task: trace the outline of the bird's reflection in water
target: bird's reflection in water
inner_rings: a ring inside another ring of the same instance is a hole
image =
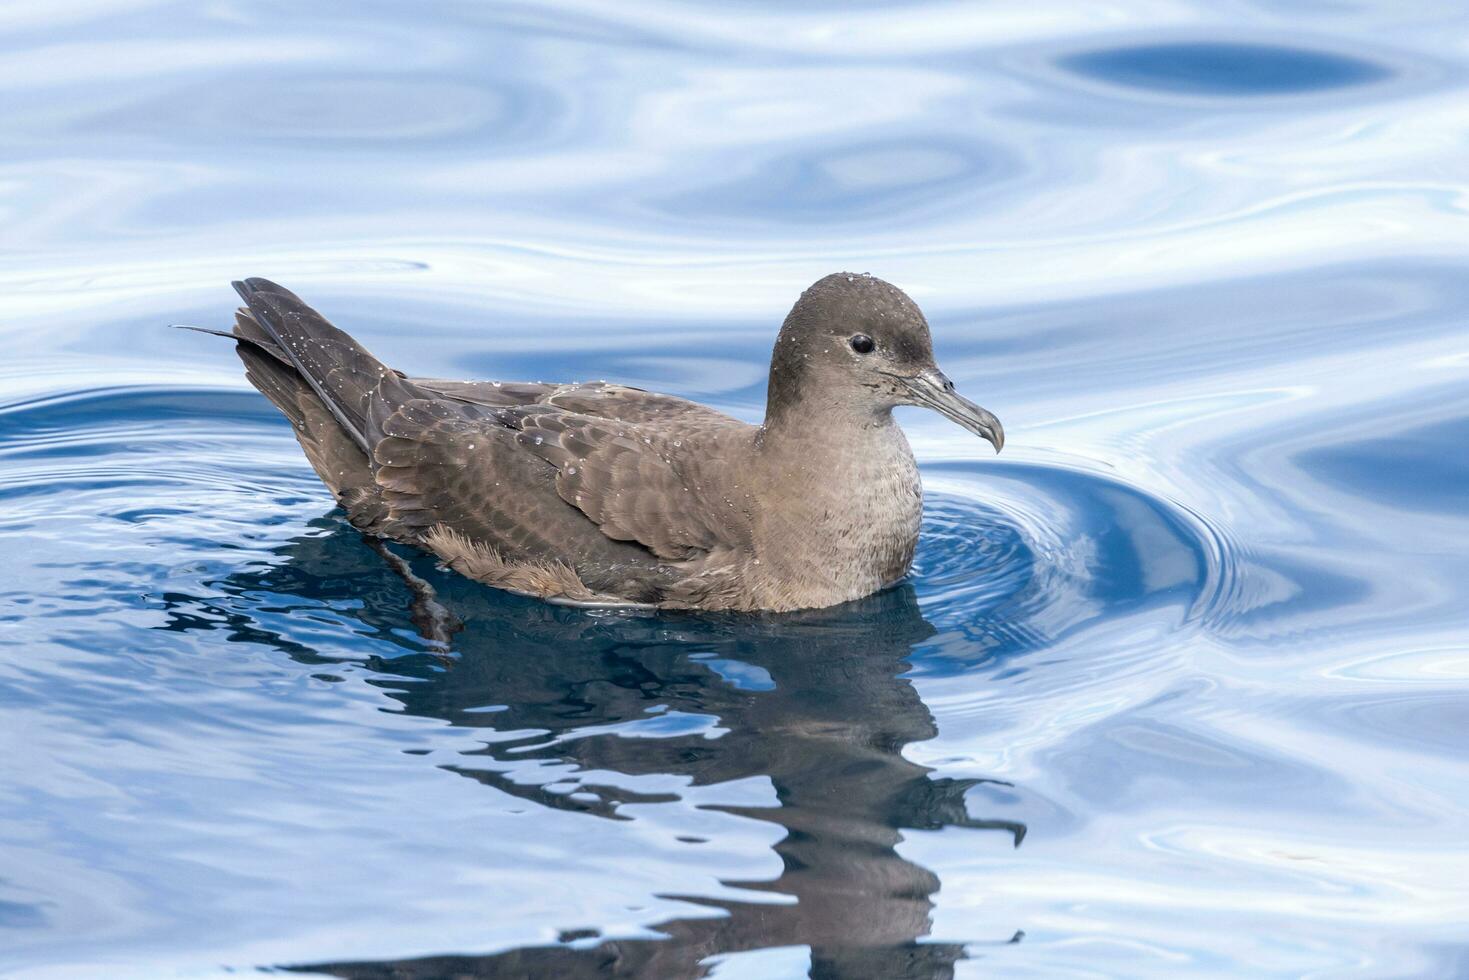
[[[698,786],[762,776],[773,782],[780,806],[726,809],[752,820],[772,822],[787,832],[775,848],[784,865],[776,881],[728,883],[795,898],[778,904],[686,897],[728,914],[664,922],[654,927],[668,939],[613,940],[523,948],[481,957],[445,956],[397,962],[316,964],[301,969],[348,977],[693,977],[707,975],[710,957],[764,948],[809,947],[812,977],[949,977],[963,946],[925,942],[937,876],[897,854],[901,830],[962,826],[1004,833],[1019,845],[1024,825],[971,818],[963,798],[974,780],[937,779],[902,755],[903,746],[936,736],[935,721],[904,674],[909,653],[934,632],[919,612],[912,587],[902,586],[834,609],[769,617],[591,614],[497,593],[416,564],[465,626],[454,638],[451,660],[424,653],[374,661],[378,683],[411,714],[502,732],[534,731],[527,739],[492,741],[454,770],[539,805],[585,811],[588,819],[618,818],[621,804],[660,800],[624,786],[578,785],[575,793],[515,781],[510,774],[537,759],[588,773],[676,774]],[[347,529],[282,547],[283,562],[217,584],[235,596],[295,595],[329,602],[385,633],[408,623],[404,585]],[[722,735],[622,738],[617,726],[650,718],[650,709],[715,717]],[[315,653],[245,622],[235,606],[228,627],[276,645],[297,659],[314,661]],[[190,628],[198,621],[180,604],[172,628]]]

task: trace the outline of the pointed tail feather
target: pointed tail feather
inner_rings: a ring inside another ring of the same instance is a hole
[[[364,431],[371,395],[385,377],[396,376],[345,332],[338,329],[289,291],[265,279],[253,278],[232,284],[248,306],[251,326],[260,329],[305,381],[355,443],[370,456],[370,446]],[[243,336],[244,323],[237,325],[236,336]]]

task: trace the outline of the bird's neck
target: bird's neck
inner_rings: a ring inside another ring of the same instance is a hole
[[[781,371],[773,366],[768,390],[766,413],[761,429],[762,440],[775,447],[798,446],[814,442],[839,449],[844,445],[890,441],[896,428],[890,406],[873,404],[870,392],[863,388],[821,381],[804,372]]]
[[[883,472],[911,466],[913,458],[909,444],[888,408],[880,411],[851,411],[842,406],[793,405],[775,418],[768,418],[755,435],[758,454],[771,472],[778,472],[786,486],[800,486],[818,494],[861,491],[852,484],[871,483]]]

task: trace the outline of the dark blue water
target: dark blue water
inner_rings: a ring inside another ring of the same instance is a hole
[[[186,4],[151,0],[83,0],[0,10],[0,969],[8,977],[196,977],[278,970],[353,977],[1455,976],[1469,972],[1469,455],[1469,263],[1464,248],[1464,13],[1453,4],[781,5]],[[940,361],[961,389],[1005,420],[1005,455],[931,415],[904,413],[928,489],[923,541],[910,583],[845,607],[781,617],[574,611],[493,592],[412,559],[466,626],[446,652],[418,638],[403,581],[343,523],[276,412],[245,385],[229,345],[165,325],[229,323],[231,278],[263,274],[293,287],[394,365],[430,376],[616,380],[676,392],[758,419],[771,338],[801,288],[836,269],[873,272],[908,289],[931,316]]]
[[[1270,44],[1198,42],[1152,43],[1099,49],[1065,57],[1060,62],[1063,67],[1088,77],[1143,90],[1214,96],[1261,96],[1315,92],[1382,81],[1392,74],[1388,69],[1373,62],[1339,54]]]

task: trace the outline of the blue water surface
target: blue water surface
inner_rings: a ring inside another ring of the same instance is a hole
[[[0,976],[146,978],[279,973],[352,977],[1449,977],[1469,974],[1469,242],[1465,9],[1453,2],[736,4],[71,0],[0,7],[0,889]],[[916,409],[900,413],[923,466],[928,505],[915,573],[905,585],[842,607],[787,616],[659,615],[557,608],[488,590],[412,558],[465,628],[446,651],[418,637],[404,583],[341,519],[277,413],[245,383],[229,344],[166,326],[231,322],[229,279],[261,274],[290,286],[396,366],[430,376],[614,380],[676,392],[757,421],[773,332],[804,285],[839,269],[871,272],[906,288],[930,315],[940,361],[962,390],[1005,420],[1006,453]]]

